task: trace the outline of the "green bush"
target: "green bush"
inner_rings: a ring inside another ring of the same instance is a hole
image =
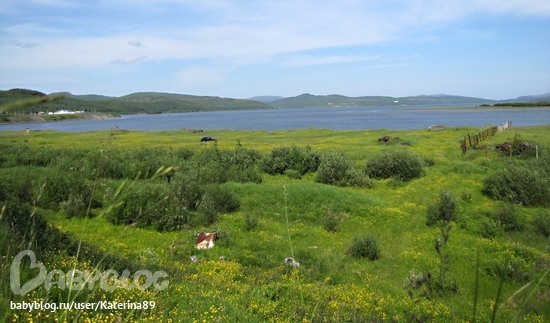
[[[244,228],[247,231],[251,231],[257,228],[259,224],[259,221],[257,216],[254,216],[248,213],[245,213],[244,218],[245,221]]]
[[[326,231],[331,232],[337,232],[338,230],[339,220],[338,218],[331,209],[328,209],[325,216],[324,221],[324,227]]]
[[[348,252],[351,256],[359,258],[366,258],[370,260],[375,260],[381,257],[380,249],[377,240],[373,237],[369,235],[363,236],[357,236],[353,238],[352,244],[348,250]]]
[[[284,174],[291,169],[297,172],[301,175],[303,175],[309,172],[314,172],[318,169],[320,161],[319,154],[320,153],[312,151],[310,146],[301,147],[293,145],[289,147],[283,146],[274,148],[269,156],[264,159],[263,164],[263,169],[266,173],[274,175],[275,174]]]
[[[175,231],[184,229],[190,221],[191,216],[191,212],[184,209],[178,206],[173,205],[173,207],[165,212],[158,214],[155,221],[153,225],[157,231]]]
[[[86,183],[85,179],[81,175],[80,173],[73,171],[62,170],[55,168],[46,168],[42,175],[35,179],[34,178],[33,184],[37,205],[43,207],[55,210],[59,209],[61,203],[68,200],[73,196],[80,195],[84,201],[90,201],[92,190]]]
[[[318,170],[316,181],[321,183],[340,186],[368,186],[368,182],[360,172],[355,168],[353,163],[349,157],[342,153],[334,152],[330,152],[322,155],[320,164]]]
[[[78,194],[79,195],[71,195],[68,200],[64,201],[60,203],[60,208],[66,216],[67,218],[78,217],[78,216],[82,217],[86,215],[87,209],[87,204],[84,200],[82,195]]]
[[[494,199],[505,201],[527,206],[546,206],[550,205],[550,174],[547,169],[548,165],[544,165],[544,158],[539,161],[531,161],[527,162],[515,161],[508,163],[497,172],[489,176],[484,180],[483,193]]]
[[[405,150],[397,150],[395,151],[391,151],[383,152],[377,156],[369,160],[366,165],[365,172],[369,177],[382,179],[393,178],[404,181],[408,181],[415,178],[420,177],[424,163],[420,157]]]
[[[13,167],[15,168],[4,169],[0,169],[0,201],[9,199],[13,199],[18,201],[32,203],[34,191],[33,190],[33,179],[37,176],[39,176],[39,170],[31,167]]]
[[[499,203],[493,211],[488,214],[491,219],[496,223],[500,225],[504,231],[518,231],[523,229],[523,224],[518,215],[516,209],[512,204],[506,203]]]
[[[201,184],[220,184],[228,181],[243,182],[250,182],[261,183],[262,178],[258,170],[258,165],[261,158],[260,154],[256,150],[248,149],[239,146],[234,151],[222,150],[216,147],[208,148],[204,150],[193,158],[193,167],[199,170]]]
[[[224,187],[216,185],[211,185],[205,187],[204,193],[200,202],[198,209],[198,211],[203,212],[208,210],[212,210],[216,213],[227,213],[235,211],[241,206],[238,200],[230,190]]]
[[[166,184],[152,183],[146,183],[140,182],[139,185],[134,185],[129,187],[121,199],[118,205],[107,214],[107,219],[114,224],[135,225],[142,227],[157,225],[158,219],[164,215],[177,209],[177,199],[174,198]]]
[[[533,225],[536,231],[537,231],[545,237],[549,237],[550,235],[550,210],[549,212],[547,208],[546,210],[540,212],[536,214],[533,220]]]
[[[501,226],[490,218],[484,218],[484,219],[481,224],[481,229],[480,234],[485,238],[489,239],[493,239],[497,237],[503,230]]]
[[[203,189],[200,183],[198,174],[192,170],[184,171],[186,170],[181,170],[176,173],[173,180],[171,184],[174,188],[175,195],[182,207],[190,211],[195,211],[198,206],[203,194]]]
[[[427,222],[426,222],[429,226],[443,222],[449,222],[455,219],[455,216],[457,208],[456,200],[454,196],[451,192],[445,190],[441,190],[439,194],[438,200],[435,204],[428,206],[427,213]]]

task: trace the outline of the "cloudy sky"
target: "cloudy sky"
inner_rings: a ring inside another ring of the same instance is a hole
[[[91,93],[118,96],[140,91],[152,91],[245,98],[258,95],[341,94],[351,96],[376,95],[402,96],[441,93],[499,99],[550,92],[550,0],[418,0],[168,0],[0,0],[0,89],[29,88],[47,92],[68,91],[75,94]]]

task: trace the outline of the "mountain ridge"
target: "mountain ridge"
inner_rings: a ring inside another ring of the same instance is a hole
[[[137,92],[118,97],[93,94],[76,95],[68,92],[59,92],[50,94],[64,97],[54,102],[48,102],[28,108],[29,112],[48,111],[54,111],[64,109],[124,114],[186,112],[207,111],[289,108],[328,107],[330,108],[366,106],[394,106],[413,105],[472,106],[502,103],[550,101],[550,93],[537,95],[521,96],[515,99],[499,100],[444,94],[422,94],[414,96],[397,97],[387,96],[365,96],[351,97],[338,94],[320,95],[305,93],[292,97],[284,97],[268,95],[259,96],[248,99],[240,99],[212,96],[201,96],[185,94],[162,92]],[[46,96],[46,94],[35,90],[25,89],[13,89],[9,90],[0,90],[0,106],[14,101]]]

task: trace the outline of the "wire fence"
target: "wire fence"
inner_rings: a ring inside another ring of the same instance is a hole
[[[462,141],[460,139],[460,145],[462,153],[465,155],[468,149],[478,149],[481,142],[493,136],[498,132],[503,131],[509,129],[512,125],[512,121],[508,121],[503,124],[497,126],[493,126],[482,131],[474,135],[467,134]]]

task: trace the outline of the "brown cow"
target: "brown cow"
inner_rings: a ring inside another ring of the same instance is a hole
[[[389,136],[385,136],[383,137],[378,139],[378,142],[385,142],[389,141],[390,137]]]
[[[207,233],[201,232],[197,234],[196,247],[196,248],[201,250],[204,249],[209,249],[213,247],[216,240],[216,232]]]

